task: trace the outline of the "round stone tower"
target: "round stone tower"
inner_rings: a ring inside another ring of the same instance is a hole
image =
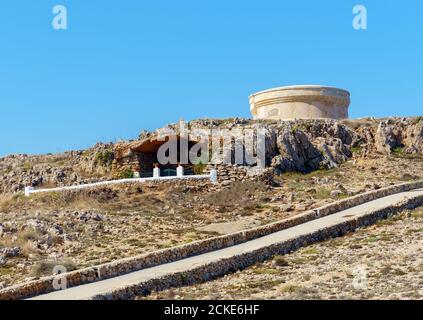
[[[348,110],[350,103],[350,93],[345,90],[332,87],[311,85],[305,85],[301,86],[290,86],[271,89],[252,94],[249,98],[250,105],[250,109],[254,119],[266,119],[279,120],[313,118],[322,118],[343,119],[348,118]]]

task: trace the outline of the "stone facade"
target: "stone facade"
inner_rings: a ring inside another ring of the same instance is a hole
[[[124,157],[114,160],[112,167],[113,173],[116,178],[121,178],[122,172],[127,171],[145,173],[150,173],[152,174],[155,162],[157,161],[154,154],[148,153],[136,152],[132,152]]]
[[[250,109],[254,119],[269,119],[276,120],[295,119],[322,118],[343,119],[348,118],[348,109],[350,102],[350,96],[349,92],[344,90],[330,87],[318,86],[291,86],[271,89],[253,94],[249,97]]]
[[[227,186],[236,181],[245,181],[247,180],[262,181],[269,185],[273,185],[274,172],[273,168],[268,168],[261,170],[255,167],[242,166],[236,165],[226,164],[216,165],[207,165],[205,171],[208,174],[212,169],[216,169],[218,173],[218,180],[219,186],[223,187]],[[216,189],[216,186],[213,187]]]

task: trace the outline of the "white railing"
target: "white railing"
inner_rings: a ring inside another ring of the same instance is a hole
[[[143,183],[151,181],[183,180],[192,180],[209,179],[213,183],[217,183],[217,170],[211,170],[210,174],[200,175],[183,175],[179,170],[177,176],[169,176],[165,177],[157,176],[157,170],[156,170],[153,177],[149,178],[134,178],[115,180],[98,182],[94,183],[78,185],[45,189],[36,189],[30,186],[25,188],[24,192],[26,196],[37,193],[54,192],[66,191],[71,190],[79,190],[83,189],[99,187],[103,186],[114,185],[129,183]]]

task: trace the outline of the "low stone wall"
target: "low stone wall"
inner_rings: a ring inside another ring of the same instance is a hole
[[[211,173],[206,175],[189,175],[180,177],[174,176],[167,177],[149,178],[137,178],[123,179],[99,182],[94,183],[90,184],[84,184],[64,187],[60,187],[48,189],[35,189],[31,187],[25,187],[25,195],[29,196],[32,194],[40,193],[59,192],[64,192],[84,190],[93,190],[100,187],[124,186],[123,187],[136,184],[141,184],[144,186],[148,186],[164,184],[169,185],[185,185],[189,184],[193,186],[197,186],[200,180],[202,186],[204,183],[209,184],[213,183],[213,177]]]
[[[285,229],[356,206],[364,203],[370,201],[397,193],[409,191],[414,189],[423,188],[423,181],[406,183],[372,191],[346,199],[329,204],[323,207],[308,211],[294,217],[263,226],[235,233],[212,238],[157,251],[96,266],[71,272],[66,274],[67,283],[68,287],[71,287],[105,279],[170,262],[186,258],[192,256],[224,248],[251,240]],[[41,279],[7,288],[0,290],[0,299],[22,299],[54,291],[53,285],[54,276],[42,278]]]
[[[243,166],[239,165],[227,164],[221,164],[217,166],[213,165],[207,165],[205,169],[206,174],[213,169],[217,170],[218,174],[218,180],[219,186],[223,187],[228,186],[232,183],[236,181],[242,181],[251,180],[258,181],[256,180],[262,181],[269,185],[273,185],[274,172],[272,168],[267,168],[263,170],[259,168],[254,171],[254,167]]]

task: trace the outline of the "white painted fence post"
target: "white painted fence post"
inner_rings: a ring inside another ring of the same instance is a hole
[[[153,178],[159,178],[160,176],[160,168],[156,167],[153,169]]]
[[[213,169],[212,171],[211,169],[210,176],[210,180],[212,183],[216,183],[218,182],[217,177],[217,170]]]
[[[25,192],[24,190],[25,196],[30,196],[31,192],[35,190],[34,187],[30,186],[26,187],[25,188]]]
[[[177,177],[183,177],[184,175],[184,168],[182,166],[178,166],[176,172],[177,170]]]

